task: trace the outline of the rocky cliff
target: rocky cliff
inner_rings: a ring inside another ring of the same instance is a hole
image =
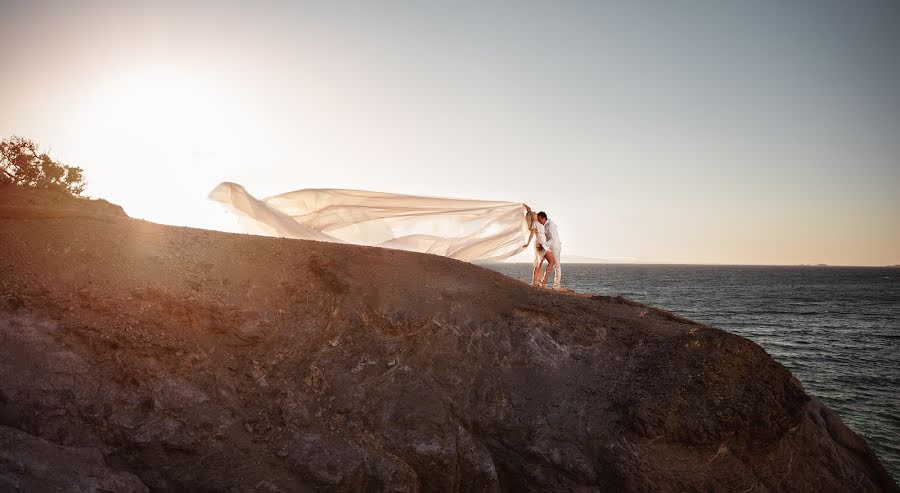
[[[483,268],[439,257],[372,248],[237,235],[159,225],[130,219],[110,204],[47,201],[35,194],[6,190],[0,200],[0,491],[319,491],[898,491],[867,445],[758,346],[746,339],[619,298],[585,297],[536,289]]]

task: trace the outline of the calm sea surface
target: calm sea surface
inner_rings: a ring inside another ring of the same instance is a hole
[[[816,395],[827,405],[839,413],[845,423],[866,438],[895,479],[900,479],[900,268],[704,266],[597,264],[568,264],[563,263],[563,287],[592,294],[620,294],[628,298],[669,310],[694,320],[721,328],[755,341],[799,378],[807,392]],[[530,264],[490,264],[491,268],[514,278],[531,281]]]

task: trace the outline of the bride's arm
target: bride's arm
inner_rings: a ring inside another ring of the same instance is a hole
[[[535,234],[535,230],[533,226],[532,221],[533,221],[531,208],[527,204],[523,204],[526,210],[526,214],[524,216],[524,220],[529,231],[529,236],[527,241],[523,248],[527,248]]]

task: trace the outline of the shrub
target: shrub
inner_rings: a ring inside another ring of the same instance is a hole
[[[46,189],[62,191],[75,196],[79,195],[83,192],[85,185],[83,171],[80,167],[69,166],[58,162],[45,153],[40,152],[37,145],[30,140],[22,137],[13,136],[0,142],[0,185],[12,185],[38,189]]]

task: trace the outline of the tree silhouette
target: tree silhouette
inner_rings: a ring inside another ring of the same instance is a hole
[[[0,142],[0,184],[20,186],[38,189],[48,189],[62,191],[72,195],[79,195],[83,192],[85,185],[83,170],[78,167],[70,166],[57,162],[45,153],[40,152],[38,146],[32,141],[23,137],[13,136]]]

